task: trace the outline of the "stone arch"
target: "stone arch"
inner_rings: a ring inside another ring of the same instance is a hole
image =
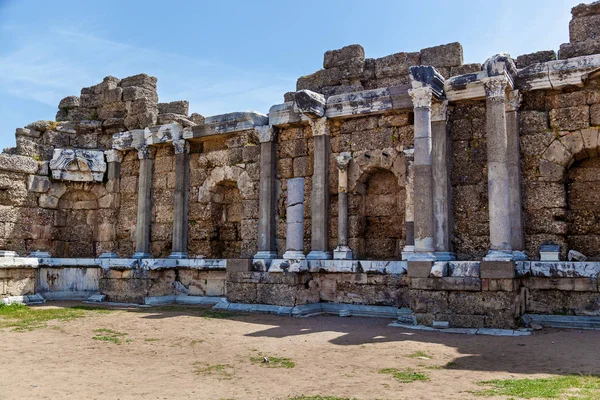
[[[579,251],[594,260],[600,260],[600,190],[600,132],[597,127],[593,127],[571,132],[561,132],[549,145],[543,153],[539,166],[539,180],[563,188],[559,191],[564,197],[558,203],[565,207],[556,212],[554,218],[558,224],[563,224],[564,244],[563,254],[572,249]]]
[[[405,201],[406,195],[405,188],[406,170],[404,154],[392,149],[356,152],[349,166],[349,193],[351,206],[350,211],[350,238],[355,244],[357,256],[361,259],[377,259],[384,260],[400,258],[405,238]]]
[[[234,182],[239,190],[243,198],[246,199],[251,198],[254,191],[254,183],[247,172],[243,168],[236,166],[225,166],[214,168],[199,189],[198,198],[198,202],[202,203],[206,203],[210,202],[217,187],[221,182]]]
[[[81,189],[72,189],[64,192],[58,201],[55,219],[54,254],[57,257],[96,257],[97,228],[98,224],[98,202],[95,194]]]

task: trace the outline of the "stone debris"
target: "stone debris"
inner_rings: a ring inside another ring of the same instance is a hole
[[[576,261],[585,261],[589,258],[588,257],[581,253],[575,250],[569,250],[568,255],[568,260],[571,261],[575,260]]]

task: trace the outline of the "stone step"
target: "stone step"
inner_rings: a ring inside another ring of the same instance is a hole
[[[543,327],[557,328],[576,329],[596,330],[600,330],[600,316],[579,316],[557,315],[524,314],[522,318],[526,325],[535,324],[541,325]]]

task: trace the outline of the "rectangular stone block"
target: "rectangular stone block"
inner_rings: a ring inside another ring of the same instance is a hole
[[[538,289],[541,290],[555,290],[568,291],[591,292],[596,292],[598,289],[597,278],[542,278],[532,277],[524,280],[524,286],[532,290]]]
[[[519,286],[519,281],[515,279],[482,279],[482,291],[514,291],[518,290]]]
[[[252,259],[227,259],[226,269],[228,273],[243,272],[250,272],[252,269]]]
[[[515,277],[515,263],[511,261],[482,261],[480,265],[480,275],[482,279],[488,278],[493,279],[511,279]]]
[[[409,277],[414,278],[427,278],[430,274],[433,263],[432,261],[408,261],[408,273]]]

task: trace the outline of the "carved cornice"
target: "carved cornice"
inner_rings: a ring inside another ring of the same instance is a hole
[[[352,156],[350,152],[343,152],[336,156],[335,158],[338,169],[342,170],[342,171],[346,170],[352,158]]]
[[[119,163],[122,162],[123,157],[121,152],[117,150],[108,150],[104,151],[105,156],[108,163],[115,162]]]
[[[82,149],[54,149],[52,160],[49,163],[53,178],[59,180],[83,182],[102,182],[106,168],[106,163],[104,159],[104,155],[103,151]]]
[[[410,89],[408,92],[412,99],[414,108],[431,108],[432,96],[432,92],[431,88],[427,86]]]
[[[506,94],[506,90],[508,83],[508,79],[502,75],[486,78],[483,82],[486,98],[505,98]]]
[[[148,145],[142,145],[136,148],[136,149],[138,153],[138,158],[141,160],[145,159],[149,159],[151,155],[150,146]]]

